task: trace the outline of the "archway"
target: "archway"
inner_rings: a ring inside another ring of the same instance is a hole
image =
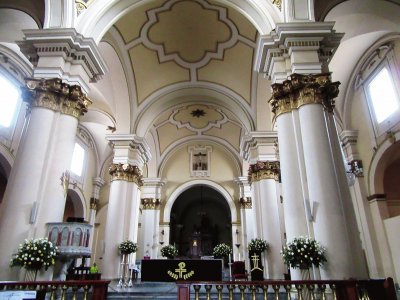
[[[175,244],[179,252],[180,256],[195,258],[202,256],[210,256],[215,245],[223,242],[229,245],[232,245],[232,221],[230,208],[223,195],[214,189],[204,185],[195,185],[181,193],[177,198],[174,203],[171,210],[170,229],[170,244]]]
[[[63,221],[66,222],[69,220],[76,221],[83,221],[85,216],[85,208],[83,204],[84,202],[78,193],[74,190],[69,189],[67,195],[64,212]]]

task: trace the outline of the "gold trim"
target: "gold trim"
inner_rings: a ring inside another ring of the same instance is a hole
[[[272,85],[272,98],[268,101],[271,105],[274,116],[274,120],[282,114],[287,113],[304,105],[311,104],[321,104],[326,111],[333,114],[334,106],[334,100],[332,100],[338,96],[340,82],[331,82],[330,73],[323,74],[312,74],[308,75],[298,74],[292,74],[289,79],[280,84],[276,83]]]
[[[121,164],[112,164],[109,169],[109,172],[112,177],[111,181],[117,180],[121,180],[135,183],[139,186],[143,186],[143,181],[142,179],[143,177],[140,170],[137,166],[133,166],[128,164],[123,164],[119,163]]]
[[[240,198],[239,200],[241,207],[241,209],[251,209],[252,207],[252,198],[250,197],[246,197],[244,198]]]
[[[280,0],[272,0],[272,4],[276,6],[280,11],[282,6],[282,1]]]
[[[144,210],[159,210],[160,208],[161,203],[160,199],[152,198],[142,198],[141,201],[142,206]]]
[[[34,79],[27,79],[26,86],[22,90],[22,96],[25,102],[26,102],[32,107],[39,107],[48,109],[78,118],[82,115],[87,112],[88,107],[92,102],[82,91],[80,86],[76,85],[70,86],[69,84],[63,83],[61,79],[54,78],[52,79],[44,79],[40,80]]]
[[[99,199],[93,198],[94,197],[90,198],[90,209],[95,210],[97,210],[99,202]]]
[[[250,165],[248,173],[248,179],[250,183],[258,181],[265,179],[272,179],[278,181],[280,180],[280,165],[279,161],[257,161],[257,163],[255,164]]]

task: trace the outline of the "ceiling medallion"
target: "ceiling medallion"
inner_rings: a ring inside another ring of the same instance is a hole
[[[199,109],[195,109],[197,110],[193,110],[191,113],[192,116],[195,117],[199,118],[204,116],[207,114],[203,111],[205,110]]]

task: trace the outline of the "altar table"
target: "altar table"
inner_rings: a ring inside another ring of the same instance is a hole
[[[222,260],[218,259],[210,260],[201,260],[197,259],[193,260],[185,259],[152,259],[150,260],[142,260],[141,273],[141,281],[167,282],[184,281],[222,281]]]

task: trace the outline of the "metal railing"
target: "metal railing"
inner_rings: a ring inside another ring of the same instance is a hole
[[[103,300],[107,299],[107,291],[110,281],[102,280],[80,280],[78,281],[73,280],[69,281],[41,281],[27,282],[5,281],[0,282],[0,291],[36,291],[37,293],[36,299],[47,299],[54,300],[59,299],[64,300],[68,299],[99,300]]]
[[[289,300],[293,299],[304,300],[397,300],[394,284],[392,277],[387,279],[371,280],[312,280],[302,281],[270,280],[261,281],[211,282],[178,282],[178,300],[220,299],[238,299],[242,300],[249,299],[272,299],[277,300],[282,299]]]

